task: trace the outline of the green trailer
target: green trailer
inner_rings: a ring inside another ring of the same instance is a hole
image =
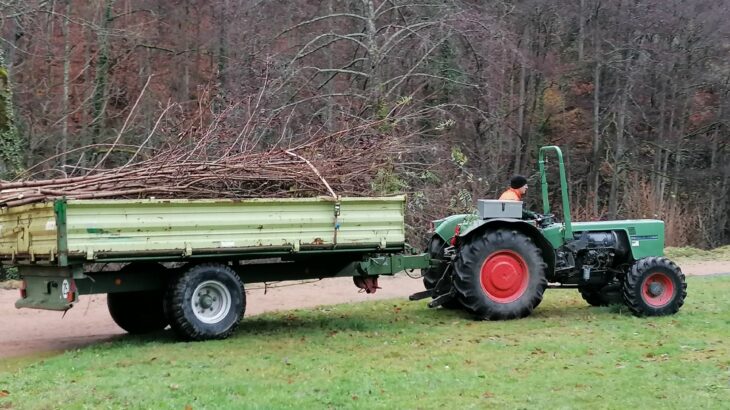
[[[404,196],[382,198],[326,198],[219,200],[144,199],[138,200],[66,200],[0,209],[0,261],[17,266],[22,280],[21,296],[15,307],[66,311],[73,306],[81,295],[107,293],[109,310],[115,322],[130,333],[144,333],[162,329],[169,325],[183,338],[193,340],[224,338],[234,330],[246,310],[244,283],[352,276],[356,285],[372,293],[377,287],[377,276],[430,266],[430,255],[413,252],[405,242]]]

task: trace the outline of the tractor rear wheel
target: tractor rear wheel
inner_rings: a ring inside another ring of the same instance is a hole
[[[422,270],[422,272],[424,287],[428,290],[433,289],[445,272],[445,265],[441,268],[426,268]],[[431,259],[443,259],[446,245],[445,241],[437,235],[436,235],[430,239],[427,247],[427,251]]]
[[[546,266],[539,249],[528,236],[516,231],[501,229],[470,237],[462,246],[455,261],[455,285],[463,305],[479,319],[502,320],[526,317],[537,307],[542,300],[547,284],[545,272]]]
[[[676,313],[681,307],[687,294],[685,276],[677,265],[669,259],[662,257],[648,257],[636,261],[627,274],[623,289],[623,297],[624,301],[633,314],[637,316],[662,316]]]

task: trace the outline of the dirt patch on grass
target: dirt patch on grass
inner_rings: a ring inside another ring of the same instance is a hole
[[[40,310],[14,308],[14,303],[18,296],[17,290],[0,290],[0,358],[25,356],[56,351],[63,351],[117,338],[124,334],[123,330],[116,326],[108,313],[105,295],[83,296],[78,304],[66,313]],[[395,277],[381,277],[380,282],[381,289],[373,296],[358,292],[350,278],[335,278],[293,286],[297,281],[278,284],[287,286],[265,289],[259,284],[252,284],[247,291],[247,316],[273,311],[312,307],[322,305],[394,298],[404,298],[413,293],[423,290],[421,280],[399,275]],[[680,261],[679,265],[686,275],[730,274],[730,261]]]

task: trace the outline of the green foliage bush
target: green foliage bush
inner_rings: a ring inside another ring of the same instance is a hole
[[[4,266],[0,265],[0,281],[11,280],[18,280],[19,276],[18,271],[16,267],[12,267]]]

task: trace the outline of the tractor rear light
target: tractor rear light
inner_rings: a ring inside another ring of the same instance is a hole
[[[20,292],[20,297],[23,299],[27,298],[27,282],[24,280],[22,280],[20,286],[19,290]]]
[[[451,239],[450,242],[451,246],[455,246],[456,244],[456,239],[460,232],[461,227],[460,226],[460,225],[455,226],[454,235]]]

